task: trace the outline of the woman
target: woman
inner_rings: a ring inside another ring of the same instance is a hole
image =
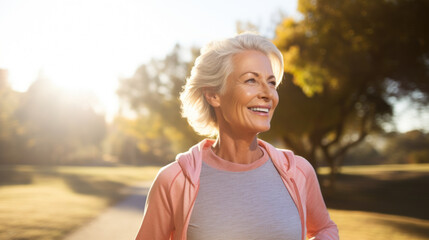
[[[270,127],[270,122],[279,99],[276,89],[283,77],[283,58],[279,50],[268,40],[255,34],[245,33],[232,38],[210,43],[201,50],[201,55],[197,59],[180,98],[182,102],[182,113],[197,133],[208,136],[216,136],[216,140],[207,139],[194,146],[188,152],[177,155],[176,161],[161,169],[149,192],[142,225],[136,239],[205,239],[305,239],[306,237],[318,239],[338,239],[338,230],[335,224],[330,218],[323,200],[314,170],[306,160],[287,150],[280,150],[257,138],[258,133],[268,131]]]

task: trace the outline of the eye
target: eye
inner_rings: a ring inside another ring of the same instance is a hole
[[[276,81],[272,80],[268,82],[270,83],[268,84],[274,85],[272,86],[276,86]]]
[[[253,78],[245,80],[245,83],[254,83],[257,81]]]

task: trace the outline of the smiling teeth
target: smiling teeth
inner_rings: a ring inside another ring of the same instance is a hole
[[[255,111],[267,113],[269,112],[269,109],[267,108],[250,108],[250,110]]]

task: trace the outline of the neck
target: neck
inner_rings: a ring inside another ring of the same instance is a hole
[[[238,137],[230,135],[220,132],[218,137],[216,141],[212,147],[215,154],[221,158],[228,161],[236,163],[244,164],[248,164],[253,162],[257,160],[262,157],[263,152],[258,146],[257,140],[257,136],[247,137]]]

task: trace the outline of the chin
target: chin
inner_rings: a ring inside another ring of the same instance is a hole
[[[266,126],[262,126],[257,128],[256,131],[258,134],[261,133],[266,132],[270,130],[270,125]]]

